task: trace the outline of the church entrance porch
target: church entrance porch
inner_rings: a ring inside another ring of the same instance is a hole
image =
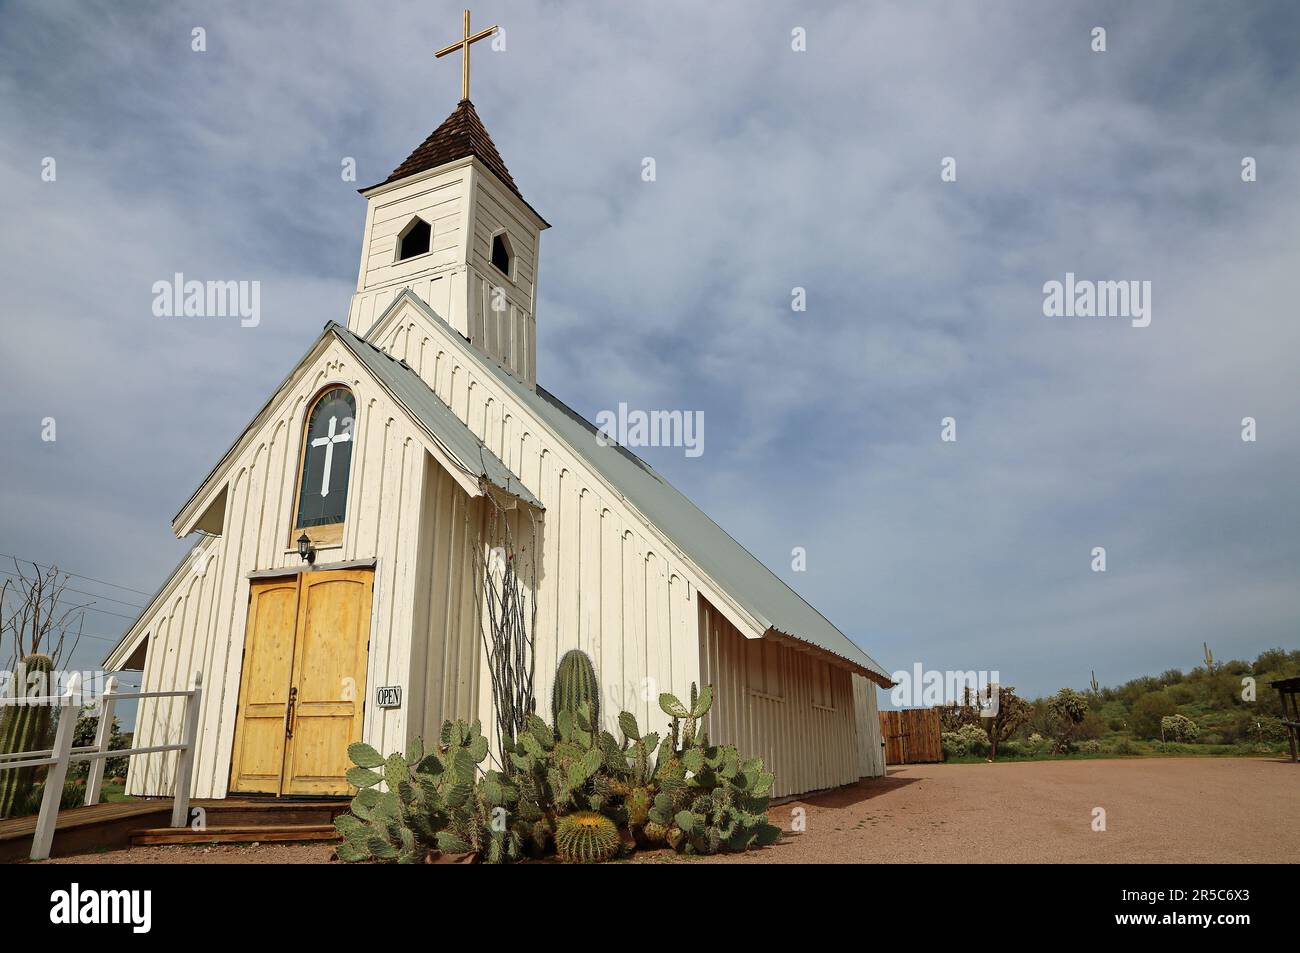
[[[361,739],[374,572],[366,568],[309,572],[252,581],[231,770],[230,792],[284,795],[345,795],[351,790],[344,775],[351,764],[347,756],[347,745]]]

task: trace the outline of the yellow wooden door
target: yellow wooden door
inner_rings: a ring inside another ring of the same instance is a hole
[[[293,661],[298,601],[298,583],[295,576],[252,582],[239,705],[232,759],[231,790],[242,793],[280,793],[287,726],[288,702]]]
[[[351,790],[344,776],[351,765],[346,747],[361,739],[371,609],[372,571],[343,570],[300,575],[296,644],[291,692],[296,696],[292,699],[282,794],[347,794]]]
[[[344,775],[351,765],[346,752],[348,745],[361,739],[373,581],[371,570],[339,570],[303,573],[289,579],[253,583],[251,595],[248,634],[232,768],[232,791],[242,793],[341,795],[351,792]]]

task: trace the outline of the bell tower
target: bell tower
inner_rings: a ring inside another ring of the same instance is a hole
[[[525,384],[536,387],[535,301],[540,232],[550,226],[523,197],[468,96],[469,45],[494,34],[495,26],[471,36],[468,12],[464,13],[464,38],[438,52],[437,56],[463,52],[462,97],[451,115],[382,182],[359,191],[368,202],[357,287],[349,313],[348,329],[363,336],[403,289],[408,287],[459,333]]]

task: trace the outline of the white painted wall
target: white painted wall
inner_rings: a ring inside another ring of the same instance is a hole
[[[736,745],[743,757],[762,755],[766,768],[775,774],[774,796],[781,797],[854,783],[859,780],[859,723],[857,719],[851,671],[837,664],[832,654],[801,651],[793,642],[747,639],[705,599],[699,607],[701,638],[701,675],[704,682],[714,685],[715,701],[704,722],[712,742]],[[657,729],[662,715],[650,725]]]
[[[466,158],[367,192],[368,208],[357,287],[349,312],[348,329],[365,336],[403,288],[409,287],[461,334],[531,387],[536,383],[535,291],[541,220],[474,158]],[[433,234],[430,253],[397,263],[397,237],[415,215],[432,224]],[[508,235],[515,259],[509,276],[491,264],[492,237],[502,231]]]
[[[142,682],[144,691],[186,688],[194,669],[204,670],[204,686],[193,790],[194,797],[222,797],[226,793],[240,680],[251,571],[300,566],[291,529],[299,452],[307,406],[323,387],[341,383],[351,388],[359,408],[342,544],[320,550],[316,564],[376,558],[367,688],[383,684],[405,684],[408,680],[417,551],[427,455],[426,439],[343,346],[331,337],[299,381],[280,395],[224,468],[228,490],[222,534],[204,541],[190,567],[183,567],[168,585],[165,597],[137,626],[147,631],[148,651]],[[142,700],[137,717],[136,745],[144,746],[175,742],[181,729],[179,700]],[[136,795],[166,794],[170,789],[176,754],[132,757],[127,791]],[[382,750],[395,750],[405,744],[407,709],[377,709],[367,705],[364,737]]]
[[[539,711],[549,712],[552,676],[560,656],[570,648],[583,648],[593,658],[606,691],[603,722],[614,731],[618,710],[630,710],[642,720],[661,717],[656,700],[662,690],[685,694],[699,677],[696,597],[701,585],[697,573],[562,440],[553,434],[442,325],[411,305],[401,304],[376,331],[376,342],[393,356],[405,360],[545,505],[536,643]]]
[[[369,192],[360,268],[347,326],[408,363],[543,504],[535,639],[538,712],[549,713],[552,674],[563,652],[581,647],[594,659],[605,691],[602,721],[612,731],[623,708],[651,727],[665,721],[656,699],[663,690],[685,697],[692,682],[739,686],[733,667],[763,627],[703,577],[693,564],[478,360],[466,339],[530,386],[535,386],[535,289],[541,220],[474,160],[467,159]],[[220,537],[206,540],[198,550],[200,571],[181,570],[139,626],[149,633],[144,689],[184,688],[196,667],[205,670],[205,689],[193,796],[222,797],[227,791],[251,571],[298,564],[289,529],[306,405],[327,382],[347,383],[357,397],[359,418],[342,546],[321,552],[318,562],[377,559],[367,690],[379,684],[404,684],[409,702],[399,709],[366,711],[365,739],[384,752],[403,749],[410,735],[435,736],[444,718],[479,716],[489,725],[470,549],[485,506],[431,458],[428,440],[336,340],[330,342],[299,381],[278,397],[219,470],[227,493]],[[861,760],[850,672],[818,656],[779,646],[794,693],[783,705],[743,692],[718,697],[716,737],[769,756],[783,794],[857,781]],[[179,703],[141,703],[138,744],[158,744],[179,736]],[[175,756],[134,758],[127,791],[138,795],[168,793]],[[396,264],[396,236],[416,213],[434,226],[430,254]],[[507,228],[517,261],[507,281],[489,261],[491,237]],[[389,309],[407,287],[452,327],[405,301]],[[502,287],[507,308],[490,308],[495,287]],[[831,704],[816,706],[810,700],[821,685]],[[206,497],[189,508],[209,508]]]
[[[855,673],[852,677],[853,692],[858,731],[859,772],[861,777],[884,777],[886,769],[878,706],[878,686],[870,680]]]

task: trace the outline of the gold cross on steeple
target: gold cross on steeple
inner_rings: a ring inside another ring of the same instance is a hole
[[[469,87],[470,79],[470,45],[494,34],[499,28],[495,25],[472,36],[470,26],[470,10],[465,10],[463,16],[463,39],[451,44],[440,50],[435,55],[437,59],[454,52],[463,51],[462,72],[462,84],[461,101],[468,100],[470,95]]]

